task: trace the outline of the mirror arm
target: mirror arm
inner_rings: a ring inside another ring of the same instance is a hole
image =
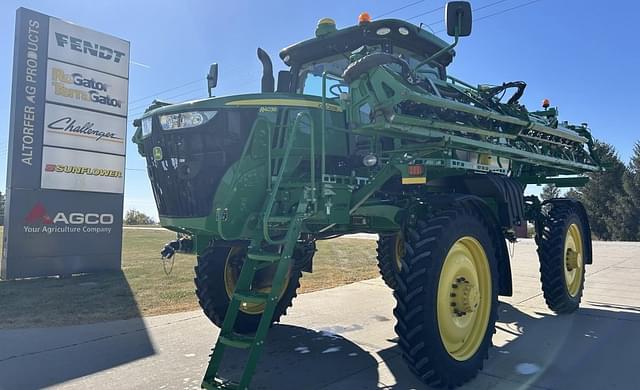
[[[462,22],[462,15],[459,13],[457,13],[458,18],[455,30],[454,42],[448,46],[440,50],[421,62],[413,69],[415,73],[418,69],[434,60],[446,52],[451,50],[458,44],[460,27]]]

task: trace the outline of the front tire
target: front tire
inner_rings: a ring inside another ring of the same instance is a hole
[[[195,269],[195,275],[196,295],[205,314],[215,325],[221,328],[240,270],[246,257],[247,248],[243,246],[219,246],[207,248],[202,254],[197,257],[197,265]],[[234,327],[235,332],[246,334],[255,332],[259,324],[265,304],[256,304],[242,303]],[[292,302],[296,295],[296,291],[299,286],[299,280],[302,275],[300,271],[292,267],[289,271],[289,279],[284,288],[273,315],[272,322],[278,322],[281,316],[285,315],[288,307],[292,306]],[[277,264],[257,272],[251,289],[266,292],[270,291],[270,283]]]
[[[456,203],[448,208],[437,212],[432,217],[418,220],[415,226],[405,228],[405,244],[406,252],[395,292],[397,303],[394,313],[398,321],[396,328],[404,358],[413,372],[427,385],[439,387],[457,387],[476,376],[488,354],[497,316],[497,301],[498,281],[497,266],[498,256],[496,240],[483,217],[473,208],[461,203]]]
[[[590,242],[585,235],[590,229],[576,206],[568,203],[552,202],[551,208],[542,221],[539,237],[537,237],[541,279],[543,294],[548,307],[558,314],[566,314],[574,312],[579,306],[583,292],[585,276],[585,259],[587,251],[587,246]]]

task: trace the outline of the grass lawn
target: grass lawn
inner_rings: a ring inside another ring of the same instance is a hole
[[[178,254],[171,275],[165,275],[159,256],[159,251],[164,243],[174,238],[174,234],[168,231],[140,230],[125,229],[124,234],[122,272],[78,276],[63,279],[53,278],[13,281],[0,281],[0,328],[8,328],[78,324],[130,318],[140,316],[147,316],[199,309],[194,293],[193,278],[194,255]],[[318,251],[314,260],[314,272],[303,276],[299,293],[303,293],[346,284],[379,276],[375,260],[375,241],[358,239],[338,239],[318,242]]]

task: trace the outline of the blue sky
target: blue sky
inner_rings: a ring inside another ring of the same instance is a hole
[[[369,11],[373,17],[404,6],[411,5],[384,17],[410,18],[442,6],[444,1],[400,0],[396,1],[324,0],[319,8],[317,2],[294,0],[251,1],[247,0],[221,1],[89,1],[85,0],[27,1],[3,0],[0,5],[0,84],[0,187],[5,187],[15,9],[23,6],[131,41],[130,104],[129,139],[133,132],[130,124],[155,97],[176,102],[206,97],[205,75],[211,62],[220,63],[219,81],[216,96],[258,91],[261,69],[255,53],[258,45],[270,53],[277,69],[283,67],[276,54],[281,48],[312,36],[318,19],[332,16],[340,28],[354,24],[360,11]],[[461,40],[450,73],[470,83],[500,84],[504,81],[523,80],[529,84],[522,101],[531,109],[537,109],[545,97],[560,108],[561,119],[579,123],[588,121],[595,136],[614,145],[624,160],[628,160],[634,143],[640,139],[640,131],[635,115],[638,111],[640,79],[635,73],[640,69],[640,47],[637,17],[640,12],[640,2],[629,0],[613,2],[569,0],[477,0],[470,3],[477,9],[472,35]],[[142,159],[129,141],[125,193],[125,208],[136,208],[156,216],[155,207]],[[415,23],[434,24],[430,27],[437,32],[444,28],[442,10],[410,19]]]

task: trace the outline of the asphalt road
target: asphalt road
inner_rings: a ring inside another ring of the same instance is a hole
[[[516,245],[513,265],[515,293],[513,297],[501,299],[500,316],[493,348],[482,372],[465,389],[512,389],[516,388],[553,389],[636,389],[640,356],[640,243],[594,243],[595,264],[587,269],[587,279],[582,308],[573,315],[556,316],[547,310],[541,295],[534,244],[528,239]],[[0,389],[27,389],[47,387],[63,389],[197,389],[218,331],[198,311],[150,318],[74,327],[0,331]],[[298,298],[283,323],[273,329],[253,383],[255,389],[424,389],[404,365],[395,341],[392,294],[378,278],[337,288],[302,295]],[[233,356],[226,373],[232,375],[241,369],[241,356]]]

